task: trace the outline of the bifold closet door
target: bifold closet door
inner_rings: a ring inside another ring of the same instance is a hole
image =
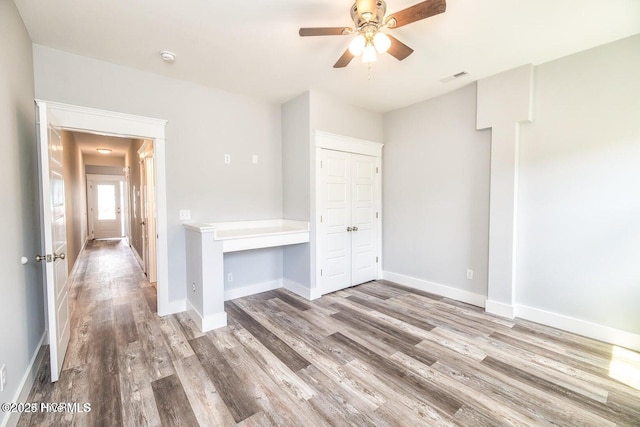
[[[321,279],[323,293],[328,293],[371,280],[377,277],[376,257],[377,253],[377,230],[375,217],[376,195],[376,167],[377,159],[373,157],[330,150],[322,150],[319,189],[321,196],[321,236],[320,248],[322,252]]]

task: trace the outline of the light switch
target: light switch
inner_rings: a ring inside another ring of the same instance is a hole
[[[258,164],[258,155],[253,155],[252,158],[252,163],[254,164]]]

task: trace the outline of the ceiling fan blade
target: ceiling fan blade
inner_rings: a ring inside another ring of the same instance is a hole
[[[407,57],[412,53],[413,53],[413,49],[409,47],[394,37],[388,34],[389,39],[391,40],[391,44],[387,52],[394,57],[400,61],[401,61]]]
[[[388,16],[386,20],[388,23],[392,18],[396,21],[395,25],[390,25],[390,28],[396,28],[436,15],[446,11],[446,0],[427,0]]]
[[[315,28],[300,28],[299,33],[300,36],[314,36],[337,35],[343,35],[351,33],[351,28],[341,27],[317,27]]]
[[[354,55],[349,52],[348,48],[334,65],[333,67],[336,68],[343,68],[347,66],[351,61],[354,57]]]

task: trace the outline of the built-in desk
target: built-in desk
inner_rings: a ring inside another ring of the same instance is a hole
[[[189,314],[203,332],[209,330],[226,326],[227,320],[224,310],[224,253],[266,248],[305,243],[309,242],[309,222],[278,219],[274,220],[245,221],[217,223],[184,223],[185,233],[187,273],[187,306]]]

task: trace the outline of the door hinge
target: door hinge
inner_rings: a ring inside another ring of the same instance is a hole
[[[376,219],[380,218],[379,217],[379,213],[377,211],[376,213]]]
[[[323,161],[320,161],[320,168],[323,168]]]
[[[380,168],[376,167],[376,174],[379,173],[379,169]]]
[[[323,276],[323,270],[322,269],[320,270],[321,276]]]
[[[380,262],[379,261],[378,257],[376,255],[376,263]]]
[[[323,221],[323,217],[321,214],[320,219],[321,224]]]

